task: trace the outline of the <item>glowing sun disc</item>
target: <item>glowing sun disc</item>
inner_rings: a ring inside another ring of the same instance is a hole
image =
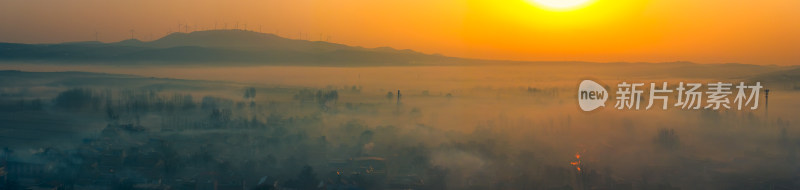
[[[528,1],[544,7],[545,8],[559,10],[566,10],[578,8],[586,5],[590,3],[592,0],[528,0]]]

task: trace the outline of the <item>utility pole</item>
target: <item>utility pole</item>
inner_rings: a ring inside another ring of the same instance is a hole
[[[768,113],[768,99],[770,90],[768,89],[766,89],[764,90],[765,94],[765,116],[767,123],[768,127],[770,125],[770,121]]]
[[[401,101],[401,94],[399,89],[397,92],[397,105],[400,105]]]

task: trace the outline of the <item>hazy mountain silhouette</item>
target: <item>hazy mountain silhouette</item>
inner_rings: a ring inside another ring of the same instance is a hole
[[[195,65],[293,65],[316,66],[347,66],[456,65],[523,65],[534,64],[542,66],[574,66],[585,69],[591,69],[611,67],[618,67],[633,71],[638,75],[663,75],[689,77],[706,76],[710,73],[724,73],[726,77],[745,77],[785,69],[784,67],[746,64],[699,64],[688,62],[642,63],[612,62],[604,63],[572,61],[548,62],[469,59],[443,56],[435,54],[426,54],[410,50],[398,50],[390,47],[366,48],[320,41],[289,39],[272,34],[241,30],[212,30],[187,33],[173,33],[153,41],[143,41],[131,39],[110,43],[105,43],[94,41],[72,42],[56,44],[36,44],[0,43],[0,61],[35,61],[89,64],[150,64],[167,65],[172,64]]]
[[[219,63],[250,64],[311,65],[327,65],[336,66],[359,65],[414,65],[434,63],[440,64],[458,61],[463,59],[421,53],[410,50],[399,50],[384,47],[370,49],[320,41],[313,41],[289,39],[270,34],[239,30],[214,30],[188,33],[174,33],[154,41],[144,42],[136,39],[132,39],[111,43],[89,42],[75,42],[56,44],[34,44],[0,43],[0,60],[30,60],[76,62],[95,62],[113,64],[136,62],[141,63],[194,63],[215,64]]]
[[[773,84],[776,86],[781,86],[793,89],[794,90],[800,90],[800,66],[795,66],[793,68],[755,75],[755,76],[748,78],[751,81],[755,81]]]
[[[284,38],[273,34],[262,33],[240,30],[213,30],[209,31],[201,31],[189,33],[173,33],[157,40],[139,45],[139,46],[165,48],[184,46],[193,46],[211,48],[253,49],[264,50],[283,50],[308,51],[354,50],[359,49],[340,44],[318,41],[297,40]]]

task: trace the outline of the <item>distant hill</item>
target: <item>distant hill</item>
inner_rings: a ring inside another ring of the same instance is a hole
[[[94,62],[110,64],[131,63],[165,63],[234,64],[295,65],[320,65],[337,66],[360,65],[369,66],[392,65],[421,65],[433,63],[442,64],[470,61],[463,59],[421,53],[410,50],[398,50],[386,47],[378,48],[364,48],[326,42],[289,39],[270,34],[241,30],[212,30],[187,33],[174,33],[154,41],[145,42],[134,39],[111,43],[89,42],[75,42],[56,44],[34,44],[0,43],[0,60],[15,61],[35,60],[39,61]]]
[[[0,43],[0,61],[49,62],[82,64],[153,65],[202,65],[207,66],[252,65],[286,65],[309,66],[404,66],[427,65],[503,65],[552,66],[573,67],[572,72],[584,70],[588,72],[599,71],[608,72],[625,71],[620,76],[702,77],[746,78],[761,74],[783,70],[792,67],[727,63],[728,64],[699,64],[687,62],[640,63],[615,62],[605,63],[570,61],[550,62],[487,60],[449,57],[435,54],[427,54],[409,50],[400,50],[389,47],[366,48],[327,42],[290,39],[271,34],[242,30],[211,30],[186,33],[173,33],[153,41],[143,41],[131,39],[110,43],[104,43],[95,41],[73,42],[54,44],[36,44]]]
[[[771,84],[773,88],[782,88],[794,90],[800,90],[800,67],[793,67],[793,69],[789,69],[772,72],[760,74],[754,76],[749,78],[750,81],[756,82],[762,82],[766,84]]]
[[[150,42],[138,44],[139,46],[148,47],[165,48],[185,46],[190,46],[210,48],[220,48],[250,50],[281,50],[304,51],[324,51],[347,50],[367,50],[369,49],[357,48],[340,44],[318,41],[313,41],[289,39],[277,36],[273,34],[262,33],[240,30],[213,30],[209,31],[201,31],[189,33],[173,33],[157,40]]]

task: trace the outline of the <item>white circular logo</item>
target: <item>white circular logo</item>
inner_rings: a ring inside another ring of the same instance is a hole
[[[579,84],[578,95],[578,101],[580,108],[584,111],[591,111],[600,107],[604,107],[609,95],[606,89],[598,83],[591,80],[584,80]]]

